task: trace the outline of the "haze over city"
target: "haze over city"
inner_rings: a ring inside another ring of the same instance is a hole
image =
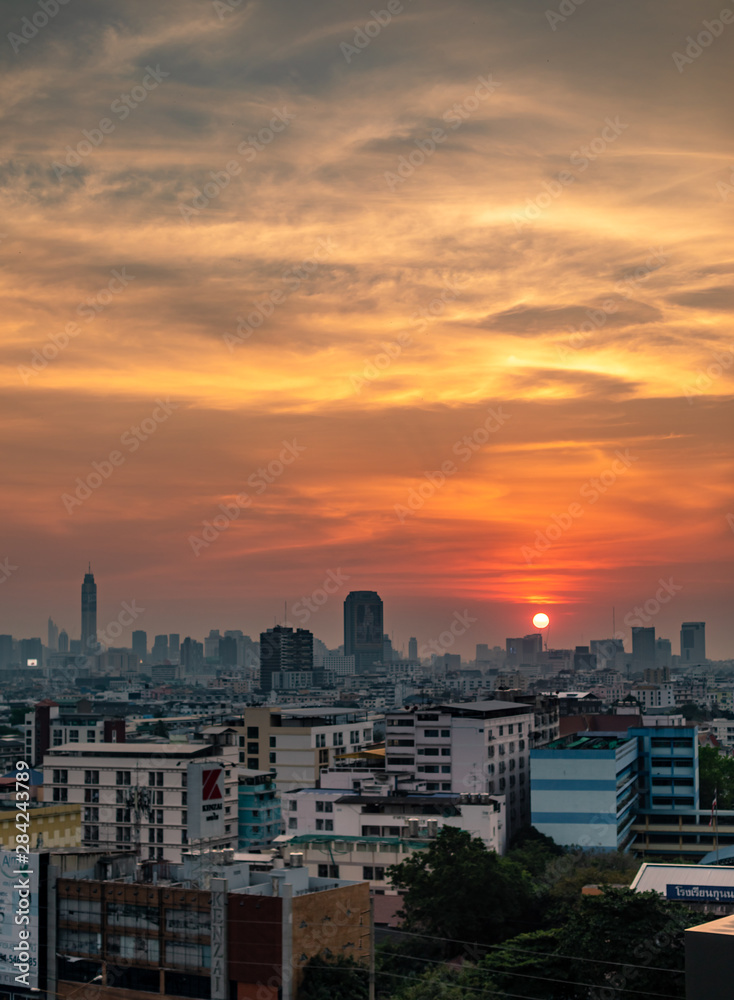
[[[311,595],[336,573],[349,579],[306,623],[330,647],[342,641],[342,602],[349,590],[374,589],[385,601],[385,626],[397,649],[445,631],[456,611],[477,618],[453,652],[531,632],[534,612],[549,612],[551,645],[569,647],[607,636],[646,601],[660,604],[646,622],[676,645],[681,621],[706,621],[709,658],[731,657],[731,562],[734,534],[730,463],[734,166],[730,120],[730,25],[697,55],[687,42],[711,11],[679,2],[651,3],[586,4],[554,19],[539,2],[407,2],[360,35],[371,9],[352,0],[314,3],[84,2],[65,5],[39,29],[24,29],[27,3],[4,3],[1,272],[4,477],[1,632],[43,636],[48,615],[77,637],[79,582],[90,560],[99,588],[99,626],[115,619],[124,600],[146,609],[135,627],[202,637],[211,627],[257,634]]]

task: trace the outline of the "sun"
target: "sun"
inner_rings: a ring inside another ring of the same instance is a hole
[[[541,629],[547,627],[549,624],[549,619],[548,615],[542,612],[540,612],[535,614],[532,620],[534,626]]]

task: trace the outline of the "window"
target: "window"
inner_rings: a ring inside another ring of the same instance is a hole
[[[132,828],[129,826],[118,826],[116,829],[116,843],[131,843],[131,834]]]
[[[84,799],[85,803],[99,803],[99,789],[95,788],[86,788],[84,791]]]
[[[242,749],[245,745],[245,737],[243,736],[239,736],[238,740],[238,744]]]
[[[255,770],[259,770],[259,758],[248,758],[247,765],[248,769]]]
[[[434,756],[439,756],[439,747],[428,747],[426,748],[419,748],[417,752],[419,755]]]
[[[332,734],[333,746],[343,746],[343,738],[344,734],[341,732],[336,732]]]
[[[328,764],[329,758],[329,749],[323,749],[319,751],[319,764]]]
[[[358,729],[350,732],[350,744],[357,744],[360,742],[359,733]]]
[[[244,751],[240,751],[242,752],[239,752],[239,763],[242,764],[245,762],[245,755]]]
[[[294,798],[290,800],[289,806],[289,810],[292,811],[297,811],[298,804],[298,800]]]
[[[380,827],[372,825],[363,825],[361,829],[361,836],[380,836]]]
[[[297,827],[297,818],[295,817],[290,817],[288,823],[288,828],[294,831]]]
[[[248,740],[254,739],[255,740],[259,739],[259,727],[255,726],[247,727],[247,736]]]
[[[523,739],[519,740],[518,745],[520,751],[524,751],[525,749],[525,741],[526,740]]]
[[[508,727],[508,735],[512,735],[514,730],[514,728],[513,724],[509,724]]]
[[[450,748],[442,748],[441,751],[441,756],[450,756],[451,752]]]
[[[116,823],[131,823],[131,810],[128,808],[117,808],[116,813]]]
[[[131,785],[131,771],[116,771],[116,785]]]
[[[96,732],[93,730],[89,730],[87,734],[87,742],[96,742]]]
[[[181,787],[186,789],[187,785],[187,774],[184,770],[181,775]]]
[[[152,771],[148,773],[148,786],[153,787],[157,786],[159,787],[163,786],[164,780],[163,782],[164,775],[162,771]]]
[[[333,820],[328,819],[324,821],[324,827],[325,831],[329,832],[333,832],[334,827]]]
[[[488,748],[488,757],[490,758],[494,757],[495,753],[495,747],[490,745]]]
[[[504,726],[499,726],[499,736],[503,736],[504,734]]]
[[[67,788],[53,788],[53,792],[52,797],[54,802],[68,802],[68,792]]]
[[[248,743],[247,748],[247,753],[250,754],[255,754],[255,755],[259,754],[259,745],[256,741],[252,743]]]
[[[99,841],[99,826],[84,826],[84,841]]]
[[[324,829],[324,820],[322,819],[316,819],[316,830],[319,831],[323,831]]]
[[[79,743],[79,729],[69,729],[69,742],[75,743]]]
[[[156,810],[156,823],[162,825],[164,821],[163,814],[163,810]]]
[[[424,732],[424,736],[429,738],[438,737],[439,735],[439,729],[426,729]]]
[[[153,802],[158,805],[163,805],[163,794],[164,794],[162,790],[158,790],[153,793]]]
[[[384,874],[385,870],[383,866],[363,866],[363,879],[368,881],[372,880],[376,880],[380,881],[384,880]]]
[[[181,812],[181,824],[186,827],[188,820],[188,814],[186,810],[185,810]]]
[[[276,737],[274,736],[270,736],[269,739],[269,745],[271,748],[276,747]]]
[[[181,805],[186,807],[187,803],[187,792],[182,792],[181,795]]]
[[[53,784],[66,784],[68,781],[68,771],[65,769],[53,769]]]
[[[318,864],[318,877],[323,878],[328,878],[339,879],[339,865],[334,865]]]
[[[272,751],[269,755],[269,763],[271,764],[275,764],[276,762],[276,753]]]
[[[441,765],[441,773],[450,773],[451,771],[451,765]]]
[[[515,751],[515,744],[512,740],[509,744],[509,753],[514,753]]]
[[[88,785],[94,784],[95,785],[99,784],[99,770],[85,770],[84,775],[84,783]]]

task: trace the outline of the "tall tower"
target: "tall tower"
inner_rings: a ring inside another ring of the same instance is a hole
[[[383,653],[383,603],[377,592],[359,591],[349,593],[344,604],[344,652],[345,656],[354,655],[356,672],[361,673],[370,672],[373,663],[382,661]]]
[[[98,649],[97,630],[97,590],[90,564],[89,571],[85,575],[81,590],[81,646],[83,654],[88,655],[95,653]]]
[[[680,651],[681,663],[702,664],[706,662],[705,641],[705,622],[682,622],[680,637]]]

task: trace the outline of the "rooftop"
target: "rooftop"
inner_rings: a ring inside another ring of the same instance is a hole
[[[626,736],[608,735],[587,735],[571,734],[534,749],[532,752],[552,750],[571,750],[586,751],[615,750],[633,741],[633,739]]]
[[[46,755],[50,756],[117,757],[169,757],[174,758],[192,756],[202,756],[215,752],[217,748],[208,743],[161,743],[151,742],[129,743],[102,743],[96,744],[68,742],[47,750]]]

